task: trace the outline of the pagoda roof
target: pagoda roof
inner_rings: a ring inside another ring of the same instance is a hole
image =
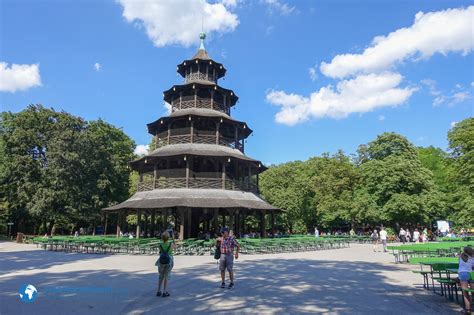
[[[253,193],[241,191],[220,189],[202,189],[180,188],[174,189],[156,189],[148,191],[137,192],[129,199],[119,204],[104,209],[102,210],[111,212],[126,209],[154,209],[176,207],[209,208],[233,208],[263,210],[281,210],[271,205],[259,196]]]
[[[253,131],[249,128],[245,122],[239,121],[234,119],[230,116],[222,112],[216,110],[203,108],[190,108],[186,109],[178,110],[172,113],[168,116],[162,117],[151,123],[147,124],[147,126],[149,133],[154,134],[156,130],[162,129],[161,126],[165,129],[167,129],[166,123],[174,118],[188,116],[204,117],[217,118],[221,118],[226,121],[232,123],[237,124],[245,130],[245,136],[248,137]]]
[[[252,162],[259,165],[259,170],[261,172],[267,169],[261,162],[245,155],[237,149],[221,145],[212,144],[190,143],[186,143],[182,144],[177,144],[167,145],[156,149],[147,155],[146,155],[129,163],[132,166],[139,166],[145,163],[148,158],[170,157],[175,156],[183,156],[188,155],[201,156],[224,157],[235,158],[241,160]]]
[[[205,49],[199,49],[197,53],[192,57],[193,61],[195,59],[208,60],[212,60]]]

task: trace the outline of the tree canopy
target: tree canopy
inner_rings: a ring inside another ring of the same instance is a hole
[[[2,166],[0,170],[1,213],[2,217],[15,221],[20,229],[33,225],[35,232],[47,229],[51,232],[56,226],[64,230],[71,229],[78,223],[94,225],[100,221],[100,209],[128,197],[128,184],[129,172],[127,164],[133,157],[134,142],[121,130],[101,120],[87,122],[83,119],[64,112],[60,112],[37,105],[31,105],[23,111],[18,113],[5,112],[1,113],[0,145]]]

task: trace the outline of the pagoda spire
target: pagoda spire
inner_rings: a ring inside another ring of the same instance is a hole
[[[203,32],[202,31],[199,35],[200,41],[200,47],[199,49],[205,50],[204,43],[205,37],[206,39],[206,34]]]

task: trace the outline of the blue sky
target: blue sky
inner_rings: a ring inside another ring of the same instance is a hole
[[[268,164],[303,159],[340,149],[353,154],[358,145],[369,142],[382,132],[393,131],[405,135],[416,145],[447,147],[446,133],[455,122],[473,116],[474,85],[473,32],[474,8],[466,1],[357,1],[279,1],[275,0],[177,1],[28,1],[0,0],[0,105],[2,111],[20,111],[31,103],[38,103],[90,119],[102,118],[122,129],[139,144],[150,143],[145,125],[166,114],[161,92],[183,81],[176,73],[176,65],[194,54],[199,44],[198,35],[202,22],[207,33],[206,48],[213,59],[224,64],[229,71],[220,85],[234,90],[240,99],[232,113],[234,117],[248,122],[254,133],[247,141],[246,153]]]

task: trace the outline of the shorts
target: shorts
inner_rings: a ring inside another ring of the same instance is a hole
[[[174,265],[174,261],[173,256],[170,256],[170,263],[168,264],[163,264],[159,263],[158,266],[158,271],[160,280],[161,279],[165,279],[169,280],[171,275],[171,271]]]
[[[229,253],[230,254],[222,254],[219,261],[219,268],[221,272],[223,272],[227,269],[230,272],[234,271],[233,270],[233,264],[234,258],[233,254]]]
[[[458,275],[459,280],[462,282],[468,282],[470,279],[470,273],[468,272],[459,272]]]

